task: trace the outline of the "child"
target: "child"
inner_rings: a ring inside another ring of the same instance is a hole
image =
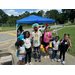
[[[32,65],[31,60],[31,50],[32,52],[31,43],[30,32],[29,31],[26,31],[22,34],[24,34],[24,44],[27,54],[26,52],[25,63],[27,66],[27,56],[28,58],[29,65]]]
[[[39,26],[36,22],[35,24],[32,25],[34,26],[32,26],[34,30],[32,33],[32,44],[34,51],[34,58],[36,63],[37,61],[37,55],[36,50],[37,48],[39,62],[41,62],[40,47],[42,38],[41,37],[42,35],[40,31],[38,31]]]
[[[50,27],[49,29],[48,24],[46,24],[46,29],[45,27],[46,30],[43,34],[44,38],[43,36],[43,44],[45,48],[45,53],[47,54],[43,57],[45,58],[49,58],[49,50],[48,52],[49,43],[52,38],[52,34],[53,33],[49,32]]]
[[[60,42],[59,41],[59,36],[56,36],[54,41],[52,43],[52,52],[53,50],[52,57],[52,62],[55,57],[55,61],[56,59],[57,53],[59,46]]]
[[[64,34],[64,39],[61,40],[60,45],[60,54],[59,58],[57,62],[61,61],[61,57],[63,53],[63,59],[62,64],[65,64],[65,53],[70,45],[71,48],[72,46],[71,41],[67,39],[69,39],[69,34]]]
[[[19,26],[18,30],[17,28],[17,37],[21,35],[21,33],[25,30],[23,30],[22,26]]]
[[[17,50],[16,51],[18,58],[19,56],[20,66],[21,64],[24,65],[24,60],[26,52],[25,49],[24,45],[24,41],[22,40],[20,40],[16,42],[15,45]]]

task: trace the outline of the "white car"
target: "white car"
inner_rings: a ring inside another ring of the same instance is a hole
[[[45,30],[45,26],[43,25],[39,25],[39,31],[41,31]]]

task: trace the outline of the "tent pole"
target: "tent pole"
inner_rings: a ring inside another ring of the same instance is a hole
[[[56,23],[55,23],[56,35],[57,36],[58,36],[57,31]]]
[[[17,38],[17,23],[16,25],[16,36]],[[16,39],[16,40],[17,40],[18,39]]]

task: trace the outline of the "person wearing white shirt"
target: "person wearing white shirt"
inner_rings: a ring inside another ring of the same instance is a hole
[[[24,40],[23,38],[24,42],[24,45],[27,53],[26,54],[25,61],[25,65],[27,65],[27,59],[28,57],[28,61],[29,65],[32,65],[31,60],[31,54],[32,50],[31,45],[31,41],[30,32],[28,31],[26,31],[22,34],[24,34]]]
[[[59,36],[56,36],[54,41],[52,43],[52,52],[53,50],[52,57],[52,62],[54,58],[56,61],[57,52],[59,47],[60,41],[59,40]]]

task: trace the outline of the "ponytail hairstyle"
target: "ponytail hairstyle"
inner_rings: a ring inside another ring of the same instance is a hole
[[[69,39],[70,38],[70,34],[66,34],[64,34],[64,38],[66,35],[68,35]]]
[[[19,40],[15,43],[15,47],[17,47],[22,46],[23,42],[23,40]]]
[[[46,23],[46,26],[45,31],[47,27],[48,28],[50,29],[50,27],[48,25],[50,24]]]

